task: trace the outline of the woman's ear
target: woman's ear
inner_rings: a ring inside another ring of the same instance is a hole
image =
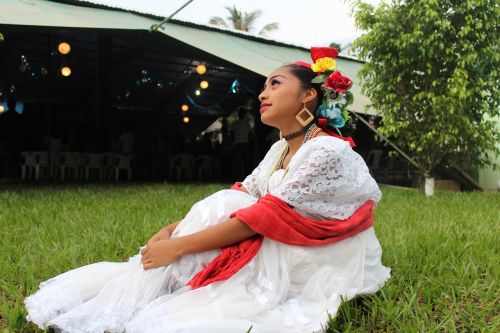
[[[317,95],[317,91],[313,88],[310,88],[306,90],[302,101],[302,104],[309,103],[315,99]]]

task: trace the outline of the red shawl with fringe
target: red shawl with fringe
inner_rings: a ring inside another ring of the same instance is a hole
[[[220,254],[216,257],[187,283],[194,289],[204,286],[216,281],[226,280],[237,272],[245,265],[258,253],[264,237],[288,244],[302,246],[314,246],[330,244],[350,237],[372,226],[374,201],[369,200],[362,205],[348,218],[344,220],[317,220],[304,217],[294,210],[292,206],[277,197],[268,193],[258,199],[257,203],[238,210],[230,215],[230,219],[235,217],[258,233],[257,235],[235,244],[222,248]],[[237,190],[241,187],[242,182],[237,182],[230,188]]]

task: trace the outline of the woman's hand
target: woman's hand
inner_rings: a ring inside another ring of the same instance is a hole
[[[169,264],[178,260],[181,255],[180,251],[177,245],[176,239],[160,239],[149,244],[141,250],[141,263],[143,264],[143,268],[146,270],[163,266]]]
[[[160,240],[165,240],[170,239],[170,236],[171,234],[169,229],[168,226],[166,226],[161,229],[148,240],[147,245],[148,246],[149,246],[153,243]]]
[[[177,226],[182,220],[180,220],[172,224],[166,226],[161,229],[154,235],[148,240],[147,245],[149,245],[154,242],[160,240],[165,240],[170,239],[170,237],[176,228]]]

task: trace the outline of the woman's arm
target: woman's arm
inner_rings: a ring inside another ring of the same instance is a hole
[[[161,240],[153,243],[141,250],[142,257],[141,261],[145,269],[156,268],[174,262],[183,255],[201,252],[216,249],[242,241],[257,234],[244,223],[234,217],[216,225],[195,233],[188,235],[166,240]]]
[[[173,231],[175,230],[177,226],[182,220],[181,220],[167,226],[166,227],[170,235],[172,235]]]
[[[169,239],[177,226],[182,220],[180,221],[176,221],[178,222],[163,227],[156,233],[147,241],[147,245],[149,245],[154,242],[165,239]]]

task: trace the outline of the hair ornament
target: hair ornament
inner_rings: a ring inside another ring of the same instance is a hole
[[[311,47],[311,57],[314,63],[310,64],[302,61],[295,61],[294,64],[308,68],[315,72],[318,75],[310,81],[315,84],[320,84],[324,94],[322,101],[316,110],[316,114],[318,117],[318,126],[323,127],[329,125],[335,129],[342,128],[350,118],[350,116],[347,110],[347,106],[353,104],[354,99],[352,94],[349,90],[353,84],[352,80],[345,76],[336,69],[336,58],[338,55],[338,50],[333,47]]]

